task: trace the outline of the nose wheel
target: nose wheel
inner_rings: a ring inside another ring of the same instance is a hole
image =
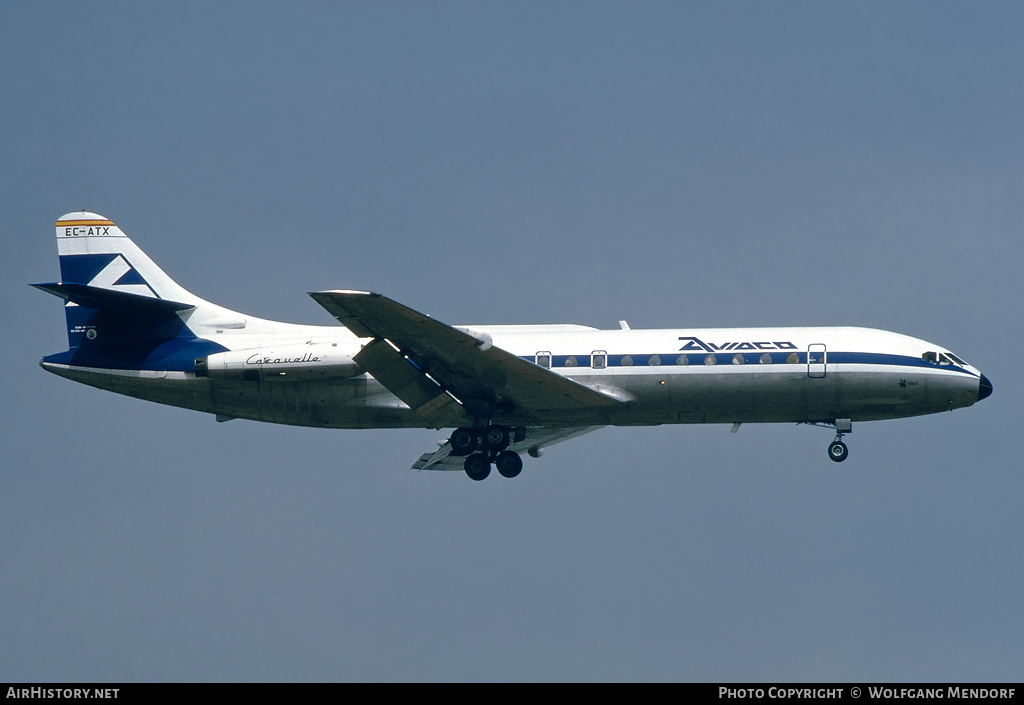
[[[847,445],[837,438],[837,439],[828,446],[828,457],[835,462],[843,462],[848,456],[849,453]]]

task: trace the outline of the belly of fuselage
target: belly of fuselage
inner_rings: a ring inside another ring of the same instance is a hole
[[[227,418],[237,418],[290,425],[329,428],[422,428],[428,425],[373,379],[365,375],[358,378],[311,381],[213,380],[179,372],[111,370],[44,364],[45,369],[66,378],[101,389],[154,402],[210,413]]]
[[[608,421],[614,425],[693,423],[768,423],[833,422],[838,418],[866,421],[929,414],[970,405],[977,399],[977,381],[958,375],[901,369],[864,371],[835,365],[823,377],[811,377],[804,371],[781,370],[751,372],[719,371],[662,375],[609,375],[601,382],[625,391],[638,400],[613,414]]]
[[[867,371],[835,365],[822,377],[812,378],[802,370],[767,370],[763,371],[705,370],[674,372],[670,374],[592,374],[574,376],[581,384],[596,383],[620,390],[633,399],[605,412],[574,411],[550,418],[550,425],[641,425],[707,423],[739,423],[834,422],[838,417],[861,421],[922,415],[970,405],[977,399],[977,380],[925,370],[905,369]],[[275,423],[326,428],[426,428],[431,426],[369,375],[346,379],[278,381],[256,380],[213,380],[179,372],[104,370],[46,364],[47,370],[72,380],[125,395],[227,417]],[[537,422],[530,414],[513,411],[498,414],[493,421],[513,425],[531,425]]]

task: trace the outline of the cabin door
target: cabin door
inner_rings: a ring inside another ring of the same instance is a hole
[[[824,378],[826,375],[827,355],[826,346],[823,344],[810,344],[808,347],[807,357],[808,375],[811,378]]]

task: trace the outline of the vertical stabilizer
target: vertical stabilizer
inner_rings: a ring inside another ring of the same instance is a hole
[[[126,293],[193,304],[201,303],[200,299],[180,287],[164,272],[111,221],[98,214],[82,211],[65,214],[55,223],[62,284],[79,284]]]
[[[186,334],[183,319],[174,312],[206,303],[178,285],[162,270],[111,221],[95,213],[81,211],[65,214],[55,224],[61,275],[61,284],[43,289],[66,298],[65,311],[70,348],[94,346],[140,339],[170,339]],[[68,295],[68,292],[96,291],[85,298]],[[140,306],[132,301],[153,301],[152,306]]]

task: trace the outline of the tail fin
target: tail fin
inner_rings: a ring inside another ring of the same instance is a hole
[[[83,211],[65,214],[55,223],[62,284],[78,284],[140,296],[171,300],[196,305],[202,301],[178,285],[164,272],[111,221],[98,214]]]
[[[72,349],[113,343],[146,340],[149,348],[157,342],[188,335],[181,315],[206,302],[180,287],[111,221],[98,214],[83,211],[65,214],[56,223],[61,283],[36,285],[41,289],[64,299],[69,345]]]

